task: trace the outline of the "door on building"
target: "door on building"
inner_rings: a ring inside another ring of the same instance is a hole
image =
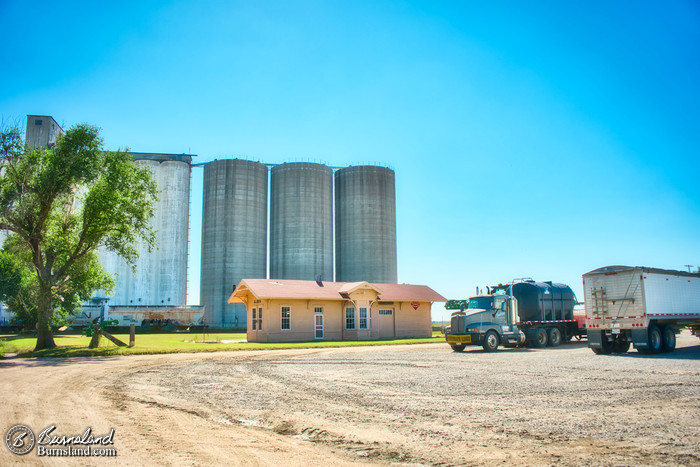
[[[395,328],[394,313],[394,309],[378,309],[379,333],[381,338],[391,338],[395,337]]]
[[[323,339],[324,337],[324,318],[323,314],[319,313],[315,313],[315,338],[318,339]]]

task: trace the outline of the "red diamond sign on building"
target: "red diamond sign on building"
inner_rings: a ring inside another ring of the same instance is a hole
[[[420,305],[420,304],[421,303],[413,301],[415,302],[411,302],[411,306],[412,306],[414,310],[417,310]]]

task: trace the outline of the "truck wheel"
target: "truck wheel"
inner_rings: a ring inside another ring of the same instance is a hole
[[[456,352],[462,352],[465,348],[466,345],[464,344],[458,344],[450,343],[451,348]]]
[[[676,337],[675,332],[672,326],[667,324],[663,327],[661,331],[662,337],[662,344],[661,351],[666,353],[671,352],[675,349],[676,345]]]
[[[556,327],[552,327],[548,329],[548,345],[553,347],[561,345],[563,341],[561,331]]]
[[[498,334],[494,331],[489,331],[486,335],[483,343],[483,347],[485,351],[490,352],[497,350],[499,343],[499,338]]]
[[[652,354],[656,354],[661,351],[662,345],[663,340],[661,332],[658,326],[654,324],[651,324],[648,329],[649,353]]]
[[[548,340],[548,338],[546,330],[542,328],[537,328],[535,331],[535,339],[532,345],[536,348],[542,348],[546,347]]]
[[[631,344],[629,341],[623,340],[616,340],[612,345],[612,353],[622,354],[623,353],[627,353],[629,350]]]

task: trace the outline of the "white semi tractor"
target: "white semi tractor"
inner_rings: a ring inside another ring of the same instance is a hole
[[[583,275],[588,346],[597,354],[626,353],[632,343],[637,351],[644,354],[674,351],[676,344],[676,335],[681,328],[687,328],[700,337],[700,274],[644,267],[608,266],[591,271]]]

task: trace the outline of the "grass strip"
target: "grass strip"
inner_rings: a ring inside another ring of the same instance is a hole
[[[368,346],[412,344],[442,342],[442,337],[406,339],[351,341],[330,341],[275,343],[239,342],[246,339],[246,333],[213,333],[204,335],[200,333],[164,333],[160,334],[136,334],[136,346],[131,348],[125,347],[118,347],[103,338],[99,348],[88,349],[90,338],[79,335],[55,335],[56,348],[33,352],[37,338],[30,336],[0,336],[0,356],[4,354],[15,354],[19,357],[73,357],[156,354],[202,352],[245,350],[268,350]],[[116,337],[125,342],[129,342],[129,334],[115,334]]]

